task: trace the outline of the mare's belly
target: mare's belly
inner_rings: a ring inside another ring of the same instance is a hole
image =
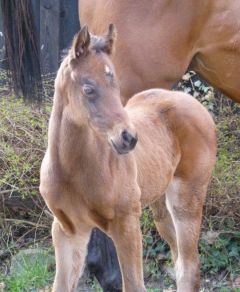
[[[196,72],[200,74],[212,85],[234,100],[240,103],[240,84],[239,80],[240,72],[240,38],[239,40],[239,50],[234,52],[229,49],[229,51],[219,48],[220,49],[210,47],[205,50],[201,53],[196,56],[193,64],[193,68]]]
[[[240,20],[239,16],[240,10],[240,5],[239,1],[226,1],[216,0],[214,10],[206,25],[206,29],[202,32],[201,37],[197,44],[196,50],[196,54],[193,61],[193,69],[204,77],[212,85],[219,89],[228,96],[240,103],[240,84],[239,80],[240,72],[240,33],[239,35]]]

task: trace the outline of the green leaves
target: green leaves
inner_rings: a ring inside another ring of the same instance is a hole
[[[225,233],[220,234],[213,244],[210,245],[205,239],[200,240],[200,250],[201,268],[203,273],[209,273],[213,274],[222,271],[232,273],[235,271],[236,274],[240,269],[239,265],[240,257],[240,233],[229,233],[225,232]]]
[[[42,109],[26,104],[21,100],[10,96],[6,97],[7,98],[1,97],[0,102],[0,115],[1,119],[0,128],[0,191],[4,191],[5,195],[9,190],[9,195],[13,193],[23,197],[34,195],[39,184],[39,171],[42,158],[46,147],[47,131],[47,123],[50,112],[49,105],[42,105]]]

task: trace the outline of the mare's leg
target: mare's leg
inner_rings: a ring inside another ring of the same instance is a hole
[[[202,214],[202,210],[206,192],[207,184],[197,185],[197,182],[193,183],[179,178],[174,178],[170,184],[166,193],[166,202],[174,224],[176,232],[177,241],[178,255],[175,267],[176,271],[177,287],[177,292],[194,292],[199,291],[200,283],[199,258],[198,255],[198,244]]]
[[[111,238],[110,238],[104,233],[95,227],[92,232],[90,240],[88,246],[88,254],[86,260],[87,267],[90,273],[96,277],[104,292],[118,292],[122,291],[122,278],[117,255],[115,247],[113,242]]]
[[[121,269],[122,274],[123,278],[123,292],[146,292],[144,285],[143,271],[142,260],[142,238],[140,226],[140,220],[139,216],[133,215],[125,215],[127,216],[117,218],[112,222],[110,226],[109,233],[112,238],[114,242],[116,247]]]
[[[151,205],[151,208],[153,212],[154,222],[159,233],[161,237],[167,241],[171,249],[171,252],[174,263],[176,262],[177,256],[177,245],[175,228],[170,214],[166,206],[166,200],[165,195]]]
[[[81,232],[73,235],[68,235],[64,232],[62,228],[56,219],[55,219],[52,226],[52,232],[53,242],[55,250],[56,266],[56,273],[53,286],[53,292],[67,292],[74,291],[77,286],[79,278],[83,270],[86,255],[87,245],[89,240],[91,229],[86,226],[82,226]]]

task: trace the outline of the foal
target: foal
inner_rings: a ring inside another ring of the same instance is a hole
[[[118,81],[112,64],[109,58],[113,49],[115,34],[114,27],[110,24],[108,34],[104,37],[90,37],[87,27],[83,27],[74,40],[69,53],[60,66],[55,83],[54,102],[49,125],[48,148],[41,167],[41,180],[40,191],[48,206],[54,215],[52,230],[56,259],[56,274],[52,291],[72,291],[76,288],[83,266],[90,234],[93,227],[98,227],[110,236],[115,242],[123,276],[123,291],[132,292],[145,292],[142,263],[142,239],[139,219],[142,207],[151,206],[156,226],[160,234],[167,240],[170,245],[176,269],[178,292],[199,291],[199,281],[198,241],[202,214],[202,208],[212,170],[214,166],[216,153],[215,128],[212,118],[204,107],[192,97],[183,93],[155,89],[142,92],[134,96],[124,109],[121,103]],[[166,206],[163,199],[166,193]]]

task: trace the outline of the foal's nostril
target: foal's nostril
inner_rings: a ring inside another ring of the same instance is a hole
[[[131,149],[134,148],[136,144],[138,139],[137,140],[137,136],[135,137],[131,135],[128,131],[124,130],[122,133],[122,137],[125,144],[125,145],[130,147]]]
[[[138,139],[137,136],[135,137],[133,137],[131,143],[131,147],[134,148],[137,143]]]
[[[122,135],[123,141],[129,143],[129,141],[131,137],[131,136],[125,129],[122,133]]]

